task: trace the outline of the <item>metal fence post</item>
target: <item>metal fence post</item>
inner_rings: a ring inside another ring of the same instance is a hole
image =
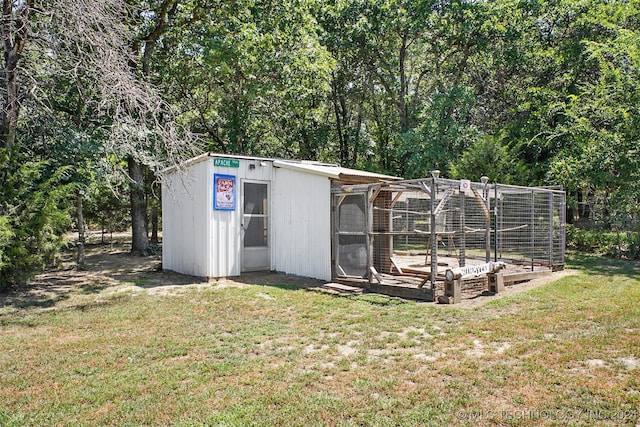
[[[434,292],[436,285],[437,265],[437,244],[436,221],[435,211],[436,185],[436,180],[435,176],[432,176],[431,184],[430,217],[430,223],[431,249],[430,247],[431,255],[431,270],[430,275],[431,287]]]
[[[494,246],[494,262],[497,262],[498,258],[498,199],[498,184],[494,182],[494,213],[493,217],[494,221],[494,240],[493,238]]]

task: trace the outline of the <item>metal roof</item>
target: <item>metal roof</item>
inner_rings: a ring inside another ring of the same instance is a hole
[[[382,181],[396,181],[402,178],[360,170],[345,168],[335,164],[330,164],[308,161],[274,160],[273,163],[274,167],[277,167],[305,172],[318,175],[325,176],[331,179],[343,181],[365,181],[369,182]]]
[[[364,183],[386,181],[397,181],[403,178],[343,167],[336,164],[325,163],[305,160],[290,160],[269,158],[237,155],[232,155],[217,153],[206,153],[188,160],[179,166],[173,166],[165,169],[160,172],[162,174],[168,174],[181,169],[187,168],[192,165],[211,158],[227,158],[244,160],[263,161],[271,162],[274,167],[300,171],[321,176],[325,176],[330,179],[342,181]]]

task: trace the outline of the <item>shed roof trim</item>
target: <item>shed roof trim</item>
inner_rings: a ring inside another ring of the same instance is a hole
[[[369,178],[379,180],[398,180],[401,178],[365,171],[346,168],[333,164],[328,164],[309,161],[301,161],[275,160],[273,163],[274,167],[279,167],[287,169],[296,170],[323,176],[336,180],[342,180],[348,177],[354,177]]]
[[[345,168],[335,164],[326,163],[304,160],[288,160],[258,157],[254,157],[213,153],[206,153],[185,161],[181,166],[174,166],[164,169],[160,173],[164,175],[175,172],[180,169],[187,168],[209,158],[226,158],[272,162],[273,166],[276,167],[304,172],[327,177],[328,179],[341,180],[351,177],[383,181],[396,181],[402,178],[360,170]]]

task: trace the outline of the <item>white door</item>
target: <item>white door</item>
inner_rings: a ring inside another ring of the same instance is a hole
[[[243,232],[243,253],[242,272],[253,271],[270,270],[269,240],[268,237],[268,225],[269,187],[268,183],[256,181],[243,181],[243,220],[242,224]]]

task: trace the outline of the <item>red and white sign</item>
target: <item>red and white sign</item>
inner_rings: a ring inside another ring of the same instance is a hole
[[[471,190],[471,182],[472,181],[463,179],[463,180],[460,181],[460,191],[464,192],[465,193],[469,193]]]

